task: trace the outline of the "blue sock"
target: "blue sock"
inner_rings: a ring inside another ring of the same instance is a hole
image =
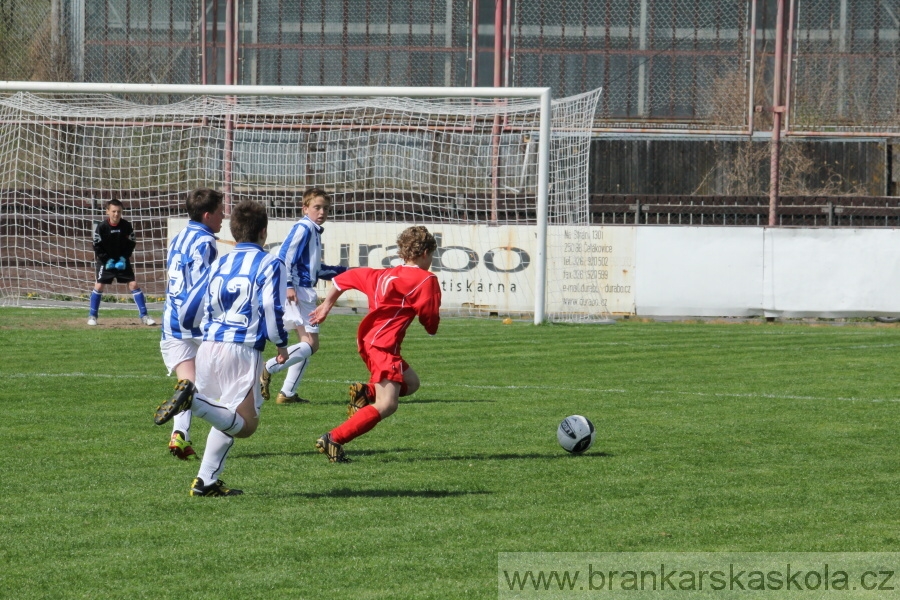
[[[132,289],[131,293],[136,304],[138,308],[140,317],[143,317],[147,315],[147,310],[143,293],[140,288],[137,288],[133,290]]]
[[[97,317],[102,297],[102,293],[92,289],[92,293],[90,299],[90,312],[88,316]]]

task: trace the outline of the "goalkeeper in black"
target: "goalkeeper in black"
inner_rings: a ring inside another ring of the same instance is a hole
[[[136,245],[136,239],[132,225],[122,217],[123,207],[121,201],[114,199],[108,202],[106,209],[106,220],[95,223],[93,231],[93,247],[96,258],[96,279],[90,300],[90,311],[87,323],[90,327],[97,325],[97,319],[104,286],[114,282],[127,284],[139,311],[141,322],[146,325],[151,326],[157,323],[148,315],[144,295],[136,281],[131,258]]]

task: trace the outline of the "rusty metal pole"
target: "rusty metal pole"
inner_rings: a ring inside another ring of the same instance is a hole
[[[777,226],[779,183],[780,139],[784,109],[782,102],[783,59],[784,43],[784,10],[785,0],[777,0],[777,12],[775,38],[775,60],[773,90],[773,125],[771,143],[770,181],[769,208],[769,226]]]
[[[205,85],[208,83],[207,78],[207,24],[206,17],[207,11],[206,0],[201,1],[200,16],[200,42],[201,74],[201,84]]]
[[[498,222],[499,186],[499,170],[500,118],[499,114],[494,117],[492,129],[492,172],[491,195],[491,207],[490,224],[495,226]],[[497,88],[503,86],[502,75],[502,58],[503,0],[495,0],[494,29],[494,71],[493,86]]]
[[[477,87],[477,67],[478,45],[478,29],[479,21],[478,10],[479,0],[472,0],[471,7],[472,7],[471,38],[470,58],[471,70],[471,87]]]
[[[233,117],[230,113],[225,116],[225,131],[223,165],[224,191],[225,214],[230,216],[233,203],[232,192],[232,167],[234,126]],[[225,25],[225,85],[234,85],[234,43],[235,33],[234,4],[235,0],[227,0],[226,4]],[[233,97],[228,97],[228,104],[233,103]]]

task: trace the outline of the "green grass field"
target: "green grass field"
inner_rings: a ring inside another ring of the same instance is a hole
[[[861,322],[844,325],[621,322],[613,326],[544,326],[483,320],[445,320],[435,338],[412,326],[403,353],[423,379],[423,388],[374,431],[346,446],[352,465],[330,464],[312,448],[315,438],[343,420],[347,384],[367,375],[355,351],[354,332],[360,317],[334,315],[323,327],[321,348],[308,369],[301,394],[314,400],[309,406],[264,405],[259,431],[233,447],[223,479],[246,493],[237,498],[192,498],[186,493],[199,464],[176,462],[165,450],[170,428],[153,426],[152,410],[172,390],[158,351],[159,330],[139,326],[134,311],[103,311],[99,328],[84,327],[85,311],[0,308],[0,589],[1,598],[497,598],[499,552],[741,551],[792,552],[894,551],[900,547],[900,454],[897,450],[899,326]],[[567,456],[555,442],[558,421],[575,412],[590,417],[599,431],[595,446],[582,456]],[[196,419],[192,438],[202,451],[209,426]]]

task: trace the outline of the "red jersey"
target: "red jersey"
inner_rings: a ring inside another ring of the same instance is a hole
[[[399,355],[401,343],[408,327],[416,315],[428,333],[434,335],[438,329],[440,318],[439,313],[441,298],[439,282],[435,275],[414,265],[401,265],[386,269],[374,269],[366,267],[354,268],[334,277],[333,283],[337,289],[343,291],[352,289],[365,293],[368,299],[369,311],[359,326],[357,337],[359,346],[374,346]]]

